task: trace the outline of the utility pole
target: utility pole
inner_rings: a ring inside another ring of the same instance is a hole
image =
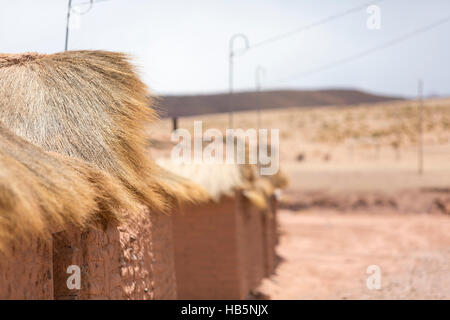
[[[261,77],[265,77],[266,75],[266,69],[260,65],[256,67],[255,73],[255,77],[256,89],[258,98],[259,98],[261,90]],[[257,99],[257,129],[259,130],[261,127],[261,112],[260,99]]]
[[[423,81],[420,79],[418,82],[418,174],[421,175],[423,174],[423,141],[423,87]]]
[[[229,104],[228,109],[229,107],[228,113],[229,111],[229,128],[233,128],[233,121],[232,102],[233,86],[234,58],[236,56],[236,52],[234,50],[234,41],[238,38],[240,38],[244,40],[244,44],[245,46],[243,50],[246,51],[249,47],[249,41],[246,35],[242,34],[235,34],[233,35],[232,35],[229,41],[229,98],[228,100]]]

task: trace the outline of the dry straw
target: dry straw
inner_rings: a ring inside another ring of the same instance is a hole
[[[188,182],[166,176],[157,165],[152,162],[145,152],[147,138],[145,132],[146,126],[157,118],[155,111],[150,107],[152,101],[147,87],[138,77],[126,54],[101,51],[69,51],[47,55],[32,53],[13,55],[0,54],[0,121],[16,134],[46,150],[77,158],[89,162],[119,178],[130,194],[147,205],[152,209],[164,211],[168,206],[168,199],[192,201],[206,196],[199,187],[191,186],[198,191],[187,195],[182,188]]]
[[[156,160],[157,164],[164,168],[168,171],[190,180],[204,188],[209,194],[211,199],[218,202],[222,196],[232,196],[236,190],[245,188],[246,182],[241,173],[239,166],[232,164],[223,164],[219,163],[213,164],[178,164],[166,158],[161,158]]]
[[[193,162],[189,163],[182,162],[178,163],[166,158],[160,158],[156,160],[157,164],[169,171],[192,181],[204,188],[209,194],[212,200],[218,202],[222,197],[229,196],[234,196],[236,192],[242,192],[243,196],[259,209],[264,210],[268,208],[270,199],[275,193],[277,189],[283,189],[287,187],[288,183],[288,177],[279,169],[275,175],[263,176],[259,174],[258,165],[250,164],[250,148],[248,143],[241,137],[234,136],[230,139],[234,144],[235,150],[238,142],[244,143],[245,149],[245,164],[237,164],[237,154],[235,154],[234,163],[228,163],[221,161],[210,163],[201,162],[197,163]],[[224,138],[222,147],[226,146],[227,141],[227,137]],[[226,148],[222,151],[226,154]],[[271,149],[270,144],[267,148]]]
[[[13,241],[22,240],[29,240],[34,236],[49,236],[51,232],[72,224],[82,228],[95,222],[119,222],[122,218],[124,212],[137,212],[141,210],[141,206],[134,199],[129,197],[129,193],[116,178],[83,161],[54,153],[46,152],[18,137],[5,128],[0,123],[0,252],[7,253]]]
[[[250,165],[242,165],[221,163],[201,164],[174,163],[171,159],[161,158],[156,160],[157,164],[169,171],[192,181],[208,192],[211,200],[218,202],[223,197],[230,196],[234,196],[236,192],[242,192],[245,197],[258,208],[263,210],[268,208],[269,197],[273,195],[276,189],[283,188],[287,186],[287,179],[284,174],[280,171],[274,176],[258,176],[256,166]]]

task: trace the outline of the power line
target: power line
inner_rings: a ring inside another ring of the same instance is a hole
[[[252,45],[250,45],[249,49],[252,49],[260,47],[273,42],[281,40],[294,35],[300,32],[302,32],[324,24],[348,15],[359,11],[366,8],[371,5],[381,2],[385,0],[375,0],[356,7],[351,8],[347,10],[327,17],[312,23],[295,29],[266,39],[256,43]]]
[[[450,21],[450,15],[433,23],[418,29],[414,31],[393,39],[385,43],[353,55],[330,63],[322,66],[313,68],[299,73],[294,74],[280,80],[279,81],[283,82],[288,81],[295,78],[300,78],[331,69],[356,60],[364,57],[378,51],[388,48],[397,44],[405,41],[413,37],[426,32],[435,28]]]

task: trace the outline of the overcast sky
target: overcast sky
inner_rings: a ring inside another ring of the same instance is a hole
[[[71,30],[69,49],[102,49],[128,52],[134,56],[144,80],[157,94],[200,93],[222,92],[228,90],[228,40],[233,33],[246,33],[251,44],[369,2],[368,0],[133,0],[111,0],[96,3],[88,13],[80,17],[78,29]],[[267,71],[263,84],[264,89],[281,88],[330,88],[353,87],[374,92],[408,96],[415,95],[417,79],[424,78],[426,94],[450,95],[450,22],[400,43],[347,64],[308,76],[295,77],[303,72],[353,55],[379,45],[450,15],[450,0],[384,0],[378,4],[381,11],[381,30],[369,30],[366,25],[368,14],[364,9],[336,20],[276,42],[253,49],[235,60],[235,90],[253,90],[255,86],[254,69],[262,64]],[[0,0],[0,53],[14,53],[33,51],[49,53],[63,51],[68,0]],[[73,0],[74,5],[87,0]]]

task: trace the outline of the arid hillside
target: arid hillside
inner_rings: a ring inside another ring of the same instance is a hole
[[[345,90],[331,89],[329,90],[290,90],[274,91],[252,92],[239,92],[234,94],[231,101],[234,111],[255,110],[258,106],[262,109],[273,109],[295,107],[318,106],[335,106],[350,105],[362,103],[372,103],[389,101],[400,99],[395,97],[377,95],[357,90]],[[231,99],[227,93],[221,94],[199,95],[167,96],[161,96],[159,103],[159,109],[162,116],[176,117],[228,112]]]

